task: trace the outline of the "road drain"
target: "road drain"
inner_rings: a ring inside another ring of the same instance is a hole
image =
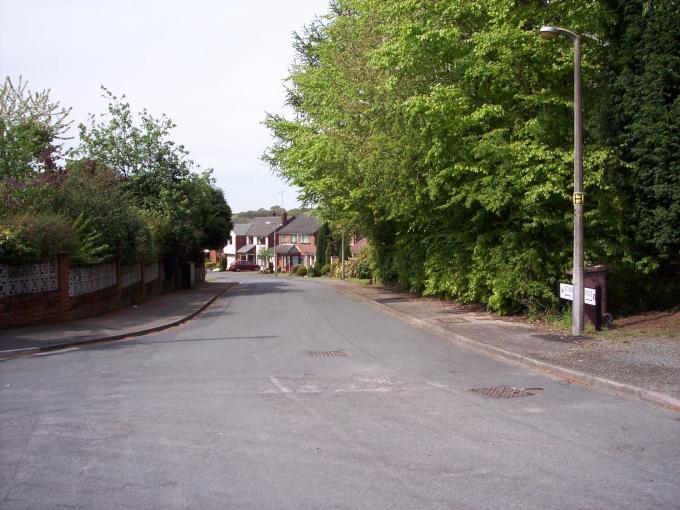
[[[315,357],[349,357],[351,353],[344,351],[307,351],[308,356]]]
[[[476,388],[468,390],[469,391],[484,396],[495,398],[510,398],[532,396],[536,394],[528,390],[542,390],[542,388],[519,388],[503,386],[498,387],[482,388]]]

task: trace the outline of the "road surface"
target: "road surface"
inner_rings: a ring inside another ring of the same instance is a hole
[[[529,508],[680,509],[680,414],[569,383],[462,348],[399,321],[309,279],[269,277],[242,273],[219,276],[242,281],[192,321],[161,333],[118,342],[25,357],[0,363],[0,509],[80,508],[85,509],[159,508],[234,509],[499,509]],[[499,387],[528,389],[514,398],[494,398],[470,390]]]

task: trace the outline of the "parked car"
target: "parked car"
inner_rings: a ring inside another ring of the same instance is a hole
[[[260,266],[256,263],[244,260],[238,260],[230,264],[229,270],[231,271],[238,272],[246,270],[255,271],[260,271]]]

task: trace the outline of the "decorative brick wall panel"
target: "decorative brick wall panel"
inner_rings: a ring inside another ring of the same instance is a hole
[[[159,268],[159,263],[154,263],[150,264],[146,264],[144,270],[144,279],[146,283],[150,282],[158,278],[160,273]]]
[[[58,290],[58,267],[56,259],[35,264],[20,266],[11,266],[4,264],[0,264],[0,297],[13,296],[23,294],[28,294],[53,291]]]
[[[116,285],[117,281],[116,268],[116,263],[107,263],[94,266],[82,267],[71,267],[69,275],[69,296],[71,297],[94,292]]]
[[[121,286],[125,288],[136,283],[141,282],[142,274],[140,263],[129,266],[122,266],[121,271],[122,274],[121,279]]]

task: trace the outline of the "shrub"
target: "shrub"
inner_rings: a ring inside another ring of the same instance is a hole
[[[46,214],[27,213],[6,218],[0,228],[0,261],[14,265],[27,264],[54,257],[60,254],[74,255],[78,247],[78,237],[76,229],[72,222],[60,215]]]
[[[226,257],[222,257],[220,260],[220,271],[224,272],[225,271],[227,270],[227,261]]]
[[[206,260],[208,261],[205,261],[204,266],[205,270],[211,270],[216,268],[218,264],[210,260]]]
[[[295,274],[300,266],[301,265],[295,265],[291,267],[289,271],[290,274]]]
[[[352,278],[368,279],[372,277],[371,262],[371,258],[368,251],[362,251],[361,253],[351,258],[345,260],[345,277]],[[335,264],[332,272],[334,277],[341,277],[342,273],[342,264]]]
[[[320,275],[324,275],[328,274],[331,270],[331,266],[330,264],[326,264],[322,266],[320,270]]]
[[[307,275],[307,270],[305,266],[303,265],[299,265],[296,271],[297,275],[303,277]]]

